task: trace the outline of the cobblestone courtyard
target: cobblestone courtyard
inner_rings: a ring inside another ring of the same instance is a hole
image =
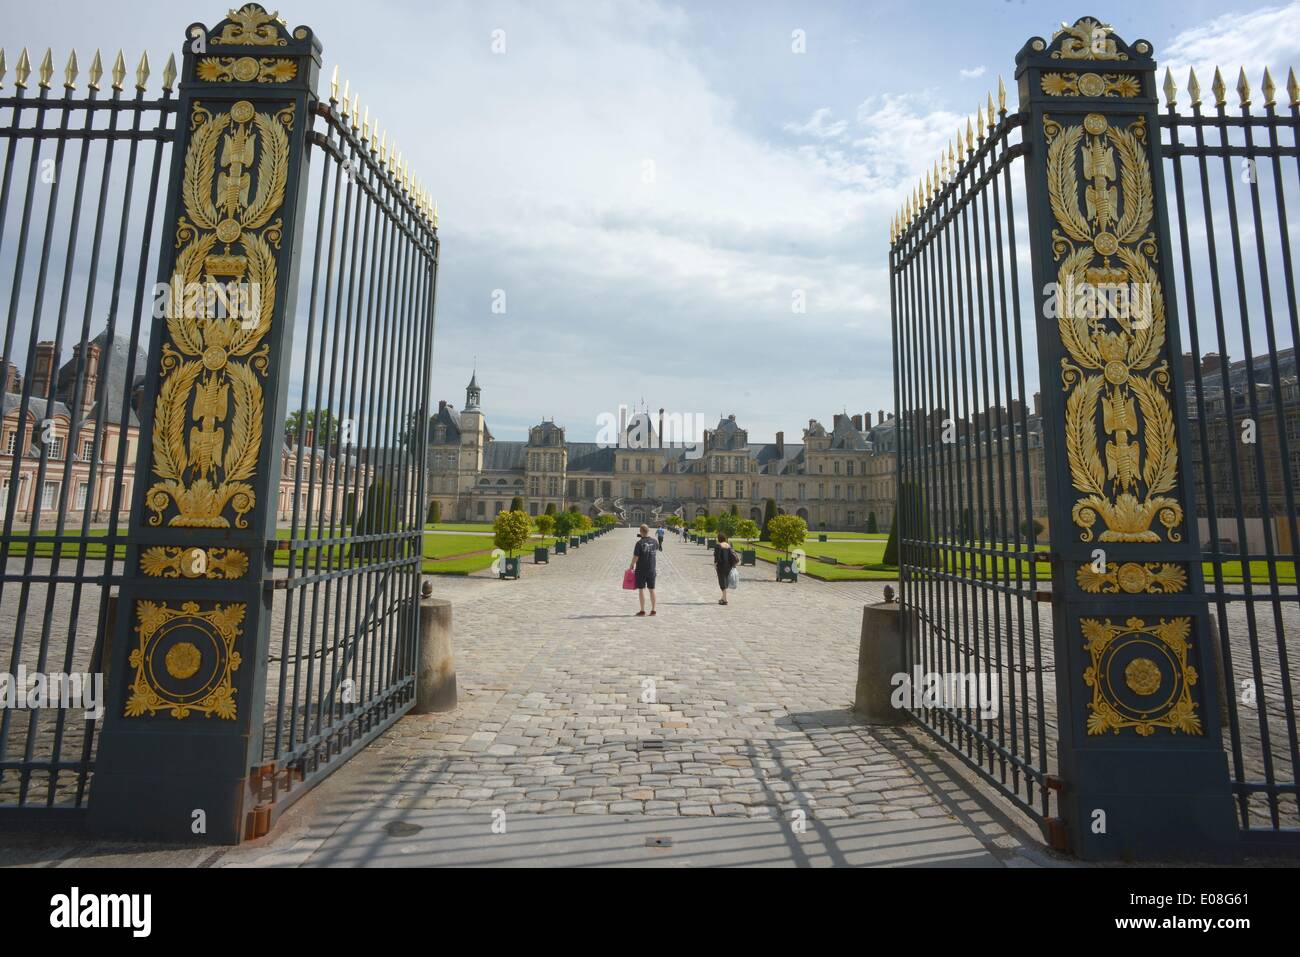
[[[489,574],[434,577],[435,596],[452,601],[460,707],[450,714],[405,717],[287,812],[269,837],[234,849],[174,850],[30,842],[0,847],[0,861],[285,864],[452,863],[682,863],[678,855],[707,846],[711,863],[850,863],[1055,864],[1031,826],[988,786],[975,782],[920,727],[871,728],[852,715],[862,605],[882,600],[883,583],[824,583],[804,576],[797,584],[777,584],[770,564],[746,569],[728,607],[720,607],[709,551],[669,537],[659,563],[659,615],[636,618],[636,594],[619,588],[636,534],[624,528],[538,567],[525,560],[520,581],[499,582]],[[647,858],[644,840],[675,835],[682,850],[657,849]],[[1054,726],[1049,655],[1046,708]],[[508,837],[491,830],[504,811]]]

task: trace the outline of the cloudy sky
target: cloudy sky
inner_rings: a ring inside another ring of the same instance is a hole
[[[710,418],[734,412],[757,441],[783,428],[792,439],[809,418],[892,407],[886,250],[888,220],[911,185],[1003,74],[1009,81],[1015,53],[1030,35],[1048,36],[1063,17],[1098,15],[1127,40],[1150,39],[1162,63],[1231,69],[1272,67],[1281,84],[1287,65],[1300,64],[1300,3],[1266,6],[1229,0],[1067,5],[1032,2],[670,2],[666,0],[342,2],[314,0],[279,6],[284,20],[312,25],[324,46],[326,78],[336,63],[440,203],[442,241],[434,397],[461,403],[475,358],[489,422],[498,438],[522,438],[528,425],[552,416],[576,439],[594,439],[599,415],[631,402]],[[126,48],[129,64],[146,48],[157,69],[178,46],[188,21],[220,19],[221,5],[135,1],[129,5],[50,0],[0,8],[0,42],[7,48],[53,46],[59,64],[69,49]],[[491,311],[496,290],[505,291],[506,314]]]

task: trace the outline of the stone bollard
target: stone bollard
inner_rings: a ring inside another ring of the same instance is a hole
[[[872,724],[902,724],[910,720],[910,713],[904,708],[895,708],[891,702],[894,687],[892,679],[897,674],[906,673],[906,650],[903,629],[903,611],[900,604],[892,602],[864,606],[861,630],[858,675],[853,711]]]
[[[432,598],[432,583],[427,581],[423,583],[419,611],[419,641],[416,674],[416,703],[413,713],[423,714],[456,710],[458,699],[452,635],[452,606],[449,601]]]

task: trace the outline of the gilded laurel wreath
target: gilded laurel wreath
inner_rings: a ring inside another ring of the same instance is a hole
[[[1170,494],[1177,484],[1177,443],[1172,407],[1166,395],[1171,383],[1167,361],[1160,361],[1166,338],[1165,304],[1158,272],[1152,261],[1156,247],[1148,231],[1153,215],[1153,191],[1150,167],[1145,154],[1145,120],[1137,119],[1128,130],[1113,129],[1101,114],[1089,114],[1080,125],[1065,127],[1049,119],[1044,121],[1048,140],[1047,175],[1050,204],[1057,226],[1053,247],[1058,260],[1058,330],[1069,357],[1062,360],[1062,378],[1066,392],[1066,449],[1073,485],[1083,495],[1073,506],[1072,517],[1083,541],[1161,541],[1152,524],[1158,520],[1170,541],[1180,541],[1181,504]],[[1079,160],[1084,164],[1082,189],[1079,176]]]
[[[173,290],[203,290],[213,286],[241,289],[238,314],[211,314],[178,291],[168,312],[161,370],[163,377],[153,431],[153,470],[158,480],[145,497],[153,525],[166,523],[179,527],[229,528],[228,507],[240,528],[257,501],[248,481],[257,471],[265,406],[259,374],[266,375],[268,347],[264,340],[271,327],[276,298],[277,268],[272,244],[279,244],[280,220],[272,221],[284,201],[289,155],[286,115],[257,113],[248,101],[239,101],[226,113],[213,114],[197,103],[194,108],[193,131],[184,162],[182,193],[185,211],[176,224],[178,251],[173,274]]]

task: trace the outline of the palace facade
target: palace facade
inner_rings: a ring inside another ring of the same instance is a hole
[[[627,425],[620,446],[568,441],[563,427],[547,420],[531,427],[527,441],[497,440],[487,426],[476,376],[470,380],[462,410],[442,400],[431,422],[428,495],[439,502],[443,521],[489,521],[519,496],[531,516],[575,506],[588,515],[613,514],[624,524],[656,523],[675,513],[685,519],[737,509],[740,516],[762,521],[765,499],[774,499],[780,512],[802,516],[813,529],[865,530],[871,523],[886,532],[893,520],[895,471],[894,417],[836,414],[829,429],[811,419],[797,443],[786,443],[784,432],[777,432],[774,443],[753,442],[734,414],[721,419],[695,449],[658,442],[663,430],[648,412],[637,413]]]
[[[8,511],[12,495],[15,525],[48,528],[61,520],[75,526],[85,520],[94,528],[115,521],[124,527],[131,508],[140,425],[137,415],[147,358],[143,348],[132,351],[128,339],[102,334],[84,344],[75,344],[70,358],[60,365],[54,342],[37,342],[29,383],[12,361],[5,366],[0,429],[0,522]],[[296,436],[287,436],[280,457],[276,512],[279,523],[341,520],[361,505],[374,471],[357,451],[324,446],[308,431],[302,448],[297,447]]]

